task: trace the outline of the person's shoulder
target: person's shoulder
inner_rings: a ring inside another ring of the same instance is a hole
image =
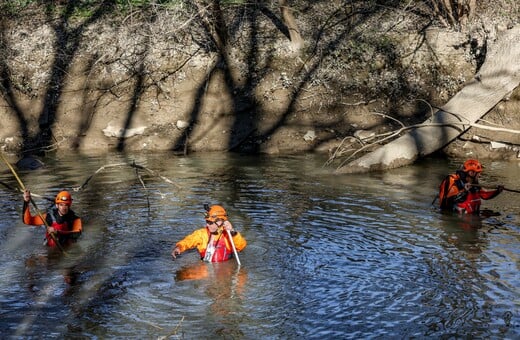
[[[207,229],[205,228],[200,228],[192,231],[190,235],[192,236],[199,237],[204,237],[202,236],[207,235]]]
[[[58,209],[54,206],[52,206],[48,208],[45,212],[45,214],[50,215],[56,215],[58,211]]]
[[[442,181],[441,185],[447,182],[451,182],[456,180],[460,177],[455,173],[449,173],[451,174],[447,174]]]
[[[71,218],[76,219],[80,218],[73,210],[68,210],[70,211],[66,214]]]
[[[456,170],[452,175],[452,176],[457,177],[463,177],[465,176],[465,172],[461,170]]]

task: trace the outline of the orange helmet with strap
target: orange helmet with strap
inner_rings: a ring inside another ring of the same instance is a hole
[[[474,171],[478,173],[482,172],[482,168],[483,168],[481,164],[478,160],[472,159],[468,159],[468,160],[464,162],[462,169],[465,172]]]
[[[205,215],[205,219],[212,222],[217,222],[215,221],[220,220],[225,221],[229,219],[225,210],[222,206],[218,205],[213,205],[207,211]]]
[[[60,192],[59,192],[55,199],[55,203],[57,204],[62,203],[66,204],[69,206],[71,206],[72,202],[72,198],[70,193],[67,191],[62,191]]]

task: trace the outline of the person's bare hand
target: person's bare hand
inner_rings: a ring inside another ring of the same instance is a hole
[[[180,255],[181,253],[180,249],[177,247],[176,247],[172,250],[171,254],[174,259],[178,256],[176,255]]]
[[[230,221],[226,220],[225,222],[224,220],[223,226],[225,229],[226,230],[231,232],[232,230],[233,232],[233,226]]]
[[[30,190],[26,189],[23,194],[23,198],[25,202],[30,202],[31,198]]]

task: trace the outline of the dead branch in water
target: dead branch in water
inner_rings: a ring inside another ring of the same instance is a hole
[[[23,190],[19,188],[15,187],[12,186],[4,182],[0,181],[0,185],[2,185],[7,189],[10,191],[18,193],[23,193]],[[54,198],[50,198],[31,192],[31,196],[34,197],[47,200],[47,201],[54,202]]]
[[[439,123],[424,123],[406,126],[400,121],[395,118],[382,113],[372,112],[374,114],[380,115],[388,119],[390,119],[402,126],[396,130],[369,137],[364,139],[353,136],[348,136],[343,139],[340,144],[326,162],[325,166],[329,165],[340,158],[346,157],[337,168],[338,169],[344,166],[347,162],[351,160],[358,154],[372,147],[384,144],[384,143],[401,135],[402,133],[412,129],[417,129],[427,127],[432,127],[449,126],[460,130],[464,130],[473,127],[486,130],[505,132],[515,134],[520,134],[520,130],[509,129],[497,126],[491,126],[478,123],[470,123],[461,116],[455,113],[447,112],[459,118],[461,122]],[[356,148],[355,145],[357,143],[361,145]],[[374,140],[370,143],[365,142],[369,140]],[[352,143],[346,143],[351,139]]]
[[[8,184],[1,181],[0,182],[1,186],[2,185],[10,191],[15,192],[21,192],[21,190],[17,188],[13,187]]]
[[[93,177],[102,171],[108,168],[124,166],[126,166],[129,164],[125,163],[120,163],[116,164],[111,164],[102,166],[86,179],[86,180],[81,186],[73,188],[72,190],[76,192],[82,190],[83,190]]]
[[[125,163],[109,164],[102,166],[86,179],[84,183],[78,187],[73,188],[73,191],[78,191],[83,190],[90,181],[94,176],[108,168],[127,166],[133,167],[133,168],[146,171],[152,175],[158,177],[166,182],[175,186],[179,189],[181,188],[180,186],[168,178],[163,176],[156,172],[141,165],[139,165],[134,162],[132,163]],[[144,184],[138,174],[139,180]]]
[[[136,175],[144,189],[146,193],[147,203],[148,213],[150,213],[150,202],[149,197],[148,190],[139,172],[139,171],[141,167],[134,166],[135,164],[135,162],[133,162],[132,165],[135,169]]]
[[[156,172],[143,166],[139,165],[134,162],[130,165],[133,167],[144,170],[148,172],[152,175],[160,178],[166,182],[175,186],[179,189],[181,189],[181,187],[177,184],[168,178],[163,176]]]

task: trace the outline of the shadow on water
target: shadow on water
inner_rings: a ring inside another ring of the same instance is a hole
[[[520,209],[512,198],[504,194],[484,204],[501,215],[481,220],[465,220],[458,216],[440,214],[430,206],[438,184],[446,172],[446,165],[433,160],[389,172],[364,175],[333,176],[321,167],[325,160],[316,155],[277,157],[205,154],[179,158],[151,154],[132,157],[121,155],[46,159],[47,168],[21,174],[28,187],[35,193],[52,196],[58,189],[77,187],[103,165],[136,162],[174,181],[175,186],[142,170],[137,178],[135,168],[123,166],[100,171],[83,190],[74,193],[74,209],[84,220],[84,233],[80,241],[69,249],[67,257],[42,246],[43,229],[24,227],[20,220],[21,196],[2,187],[3,199],[0,222],[0,255],[3,271],[0,275],[1,333],[7,336],[17,337],[160,338],[298,338],[406,338],[443,337],[514,338],[518,336],[519,300],[518,281]],[[196,251],[187,251],[174,262],[169,255],[174,243],[203,224],[203,203],[221,203],[227,208],[232,222],[246,237],[249,246],[240,254],[241,268],[234,261],[218,264],[202,264]],[[486,167],[488,183],[502,182],[512,187],[514,171],[501,162]],[[0,181],[15,185],[8,173],[0,173]]]

